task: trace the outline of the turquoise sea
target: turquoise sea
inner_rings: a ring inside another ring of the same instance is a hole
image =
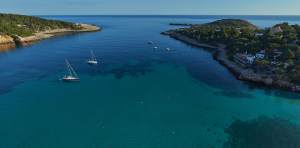
[[[91,24],[101,27],[102,31],[86,33],[76,33],[58,34],[52,39],[44,40],[28,46],[20,45],[10,48],[0,46],[6,50],[0,54],[0,148],[39,148],[43,147],[80,148],[84,147],[95,148],[113,147],[118,148],[162,147],[166,148],[185,147],[251,147],[254,142],[257,148],[277,138],[287,140],[279,143],[273,143],[266,147],[281,147],[289,144],[295,146],[300,135],[298,131],[300,123],[300,94],[288,92],[254,83],[239,81],[225,68],[212,58],[214,51],[189,45],[159,33],[164,31],[181,27],[168,25],[171,23],[204,23],[226,18],[235,18],[244,19],[262,28],[285,22],[292,24],[300,24],[300,16],[223,16],[38,16],[43,18]],[[65,59],[67,59],[79,77],[80,81],[70,83],[59,81],[67,72]],[[88,65],[85,61],[90,59],[90,46],[98,61],[98,65]],[[153,40],[153,44],[146,43]]]

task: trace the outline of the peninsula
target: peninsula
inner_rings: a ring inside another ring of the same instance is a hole
[[[293,91],[300,92],[300,48],[298,38],[297,36],[300,36],[300,25],[290,25],[286,22],[262,29],[259,28],[244,20],[230,19],[226,19],[200,25],[193,25],[189,28],[182,28],[170,30],[162,33],[168,35],[172,38],[197,46],[209,48],[216,50],[213,56],[214,59],[234,73],[237,79],[257,82],[283,89]]]
[[[184,26],[201,27],[206,27],[215,25],[215,26],[219,27],[223,27],[223,26],[227,27],[238,28],[251,28],[252,30],[256,30],[256,29],[260,30],[260,28],[254,25],[247,21],[239,19],[223,19],[221,20],[217,20],[213,22],[202,24],[198,24],[182,23],[170,23],[170,25],[180,25]]]
[[[14,14],[6,14],[0,13],[0,44],[15,43],[23,43],[42,40],[52,38],[54,35],[54,33],[71,32],[89,32],[101,30],[102,29],[94,25],[84,24],[54,20],[49,20],[37,17],[31,16],[22,15]]]

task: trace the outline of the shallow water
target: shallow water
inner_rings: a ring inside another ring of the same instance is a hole
[[[213,51],[189,45],[160,34],[160,32],[180,27],[167,25],[171,23],[204,23],[223,18],[240,18],[245,19],[260,27],[268,26],[287,21],[292,24],[299,23],[299,16],[157,16],[40,16],[45,18],[93,24],[103,29],[97,32],[74,34],[63,34],[57,35],[52,39],[45,40],[29,46],[19,46],[15,49],[8,52],[0,53],[0,104],[0,147],[145,147],[222,147],[228,136],[223,130],[233,122],[233,117],[243,121],[255,119],[263,115],[270,117],[274,116],[286,119],[293,123],[300,124],[299,115],[300,108],[299,94],[273,89],[248,82],[239,81],[225,68],[212,59]],[[81,81],[72,83],[65,83],[57,80],[67,74],[65,60],[67,58]],[[90,58],[90,46],[98,61],[98,65],[88,65],[85,61]],[[146,44],[151,40],[154,44]],[[152,49],[155,45],[158,49]],[[165,48],[170,48],[169,52]]]

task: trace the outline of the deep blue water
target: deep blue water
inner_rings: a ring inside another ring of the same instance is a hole
[[[181,147],[222,147],[222,143],[227,140],[227,136],[223,128],[232,123],[232,116],[241,120],[248,120],[255,119],[262,115],[287,119],[299,125],[300,95],[292,92],[286,92],[252,83],[237,80],[231,73],[212,58],[213,51],[189,45],[160,34],[161,32],[183,26],[170,26],[169,23],[205,23],[214,21],[218,19],[231,18],[244,19],[262,28],[284,22],[292,24],[300,24],[300,16],[224,16],[38,16],[43,18],[91,24],[101,27],[102,31],[86,33],[64,34],[57,35],[52,39],[44,40],[29,46],[20,46],[16,49],[0,53],[0,147],[26,147],[30,148],[39,147]],[[65,59],[68,60],[79,77],[81,81],[73,83],[65,83],[58,80],[67,74]],[[90,58],[90,46],[98,61],[98,65],[88,65],[85,61]],[[151,40],[154,44],[146,44]],[[223,142],[216,142],[218,138]],[[152,49],[155,45],[158,49]]]

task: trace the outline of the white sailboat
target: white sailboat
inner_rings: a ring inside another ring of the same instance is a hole
[[[66,58],[66,60],[67,66],[69,75],[65,75],[62,79],[59,80],[66,81],[78,81],[79,79],[75,72],[67,60]],[[76,77],[73,77],[72,72],[73,72]]]
[[[91,56],[92,60],[85,61],[89,64],[97,64],[97,61],[92,51],[91,49],[91,53],[92,57]]]

